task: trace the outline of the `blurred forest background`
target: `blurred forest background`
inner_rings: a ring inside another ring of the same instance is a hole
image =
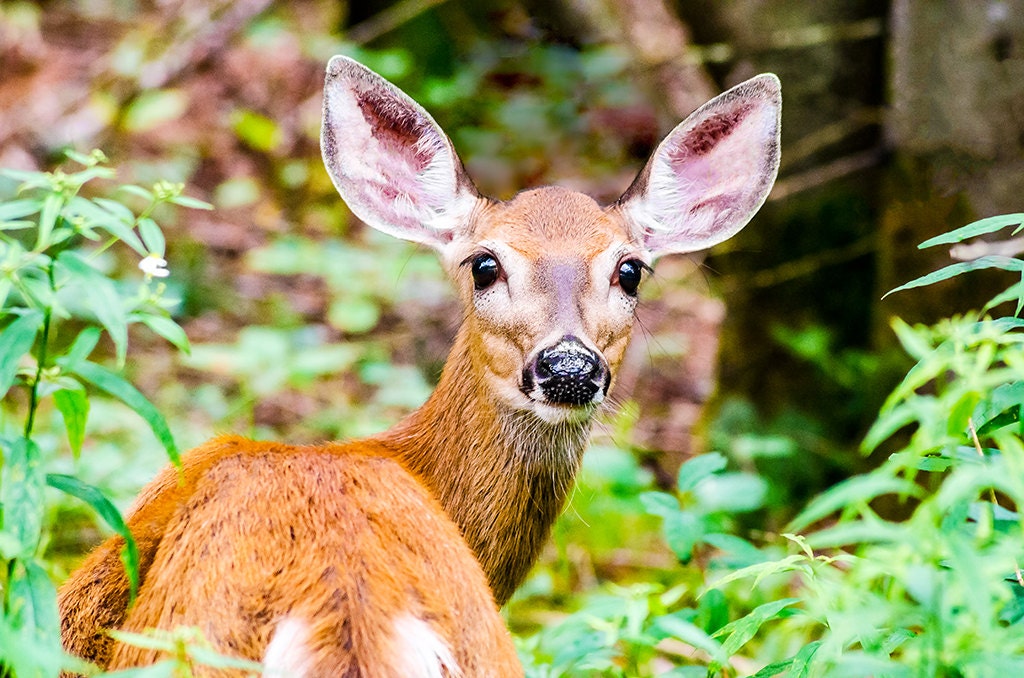
[[[950,261],[948,251],[917,252],[915,244],[975,218],[1019,210],[1024,189],[1024,0],[822,0],[475,0],[328,1],[194,0],[32,2],[4,0],[0,7],[0,168],[45,169],[60,161],[63,149],[103,149],[123,182],[179,181],[215,209],[163,215],[175,315],[194,345],[187,357],[143,330],[132,334],[131,378],[166,414],[183,448],[226,431],[299,442],[355,436],[385,428],[424,400],[437,376],[459,318],[454,300],[431,253],[372,233],[346,211],[322,167],[318,144],[323,66],[337,52],[358,58],[419,100],[448,132],[482,193],[504,199],[524,188],[558,182],[611,202],[626,188],[657,141],[690,111],[723,89],[762,71],[779,74],[784,95],[781,175],[766,207],[738,237],[704,256],[666,258],[643,292],[639,332],[583,479],[540,567],[508,610],[513,629],[529,633],[599,583],[664,580],[677,561],[636,499],[640,489],[672,487],[679,465],[699,452],[722,451],[734,470],[764,487],[765,499],[736,520],[749,536],[773,534],[813,495],[851,474],[878,464],[856,450],[883,400],[909,366],[888,326],[893,315],[915,323],[966,310],[991,296],[985,276],[880,298],[891,288]],[[117,404],[95,402],[85,451],[75,470],[125,504],[166,458],[144,425]],[[63,506],[50,547],[58,578],[98,536],[87,511]],[[49,454],[58,466],[73,467],[55,435]],[[15,183],[0,179],[0,198],[10,195]]]

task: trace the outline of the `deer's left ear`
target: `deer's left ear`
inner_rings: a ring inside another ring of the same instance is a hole
[[[731,89],[705,104],[674,129],[659,145],[643,169],[615,206],[629,223],[639,241],[654,255],[701,250],[728,239],[742,229],[764,202],[776,178],[779,162],[781,90],[778,78],[771,74],[762,74]]]

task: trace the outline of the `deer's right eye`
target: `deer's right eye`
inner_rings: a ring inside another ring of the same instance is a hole
[[[492,255],[483,252],[472,259],[471,267],[474,284],[476,290],[482,290],[489,287],[498,280],[501,270],[499,263]]]

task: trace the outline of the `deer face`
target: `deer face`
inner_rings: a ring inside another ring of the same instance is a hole
[[[543,188],[521,193],[508,203],[486,203],[478,210],[467,238],[456,243],[446,255],[446,265],[468,310],[466,322],[474,344],[470,352],[478,371],[505,405],[518,410],[529,410],[547,422],[585,418],[605,399],[628,342],[640,280],[647,265],[647,253],[634,241],[622,222],[585,195],[559,188]]]
[[[470,361],[488,389],[491,398],[514,410],[529,411],[548,423],[585,420],[606,397],[629,340],[640,281],[658,255],[704,249],[733,235],[746,224],[765,199],[777,173],[780,96],[778,79],[766,74],[741,84],[700,108],[665,138],[632,185],[614,205],[605,208],[578,192],[550,187],[523,192],[508,202],[496,202],[479,196],[448,139],[425,110],[392,85],[353,60],[336,56],[327,68],[322,143],[326,165],[339,192],[356,215],[371,226],[398,237],[426,244],[437,250],[467,309],[464,331]]]

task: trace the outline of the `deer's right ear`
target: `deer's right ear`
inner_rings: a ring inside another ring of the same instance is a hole
[[[396,237],[425,244],[440,250],[468,225],[471,214],[482,199],[469,179],[449,139],[430,115],[404,92],[358,62],[343,56],[334,56],[328,64],[325,84],[321,148],[326,167],[336,188],[354,214],[370,226]]]

